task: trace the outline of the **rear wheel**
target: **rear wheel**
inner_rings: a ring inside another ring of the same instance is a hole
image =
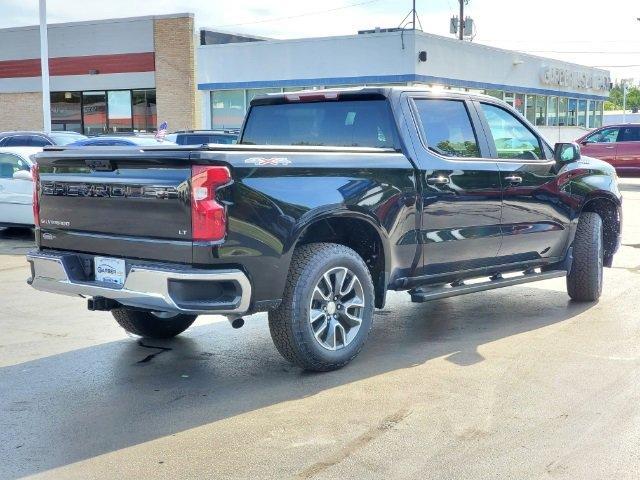
[[[597,301],[602,291],[604,254],[603,241],[603,223],[601,217],[595,212],[585,212],[580,215],[573,245],[573,259],[570,272],[567,278],[567,290],[570,297],[577,301]]]
[[[173,337],[185,331],[196,319],[196,315],[188,315],[165,312],[153,312],[136,310],[125,308],[112,309],[112,314],[120,326],[124,328],[127,332],[144,337],[158,339],[164,339]]]
[[[344,366],[360,352],[371,328],[374,305],[374,290],[369,271],[362,259],[355,251],[342,245],[326,243],[318,243],[300,246],[294,252],[282,302],[278,308],[269,313],[269,324],[272,338],[279,352],[288,360],[306,370],[319,371],[333,370]]]

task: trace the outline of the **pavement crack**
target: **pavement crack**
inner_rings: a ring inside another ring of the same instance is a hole
[[[144,344],[142,340],[138,340],[138,345],[144,348],[157,349],[158,351],[154,353],[148,355],[136,363],[149,363],[152,359],[166,351],[171,351],[173,348],[148,345]]]
[[[309,479],[342,462],[359,450],[363,448],[374,440],[400,423],[409,415],[410,411],[408,408],[404,408],[382,419],[379,423],[348,443],[341,449],[324,460],[315,463],[298,473],[296,477],[302,479]]]

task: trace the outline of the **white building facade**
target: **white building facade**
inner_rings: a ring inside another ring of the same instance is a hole
[[[602,124],[603,106],[610,88],[610,75],[608,71],[429,34],[419,31],[400,31],[365,33],[349,36],[263,41],[199,46],[197,53],[197,87],[203,94],[202,125],[213,128],[236,128],[240,126],[251,99],[259,94],[309,89],[366,85],[417,85],[485,93],[502,99],[518,110],[534,124],[540,126],[598,127]]]

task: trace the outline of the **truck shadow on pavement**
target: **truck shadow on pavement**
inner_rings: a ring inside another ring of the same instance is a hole
[[[34,230],[27,228],[4,228],[0,227],[0,255],[19,255],[24,254],[35,247],[34,234]]]
[[[441,357],[462,367],[484,361],[477,347],[494,341],[568,320],[580,314],[593,304],[572,304],[564,292],[526,287],[508,289],[437,301],[427,304],[411,304],[405,295],[391,294],[387,309],[377,314],[366,346],[358,358],[343,370],[322,374],[306,373],[286,363],[272,345],[264,313],[251,317],[243,329],[234,330],[224,321],[193,328],[180,337],[170,341],[139,340],[130,338],[55,355],[0,369],[0,471],[1,478],[14,478],[45,471],[283,402],[305,398],[326,390],[397,370],[410,368]]]

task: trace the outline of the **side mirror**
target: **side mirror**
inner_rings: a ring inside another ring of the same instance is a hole
[[[13,175],[13,179],[18,180],[26,180],[31,181],[34,179],[33,178],[30,171],[26,170],[17,170]]]
[[[573,142],[561,142],[555,144],[554,153],[554,157],[557,162],[562,163],[570,163],[579,160],[581,157],[580,149],[579,145]]]

